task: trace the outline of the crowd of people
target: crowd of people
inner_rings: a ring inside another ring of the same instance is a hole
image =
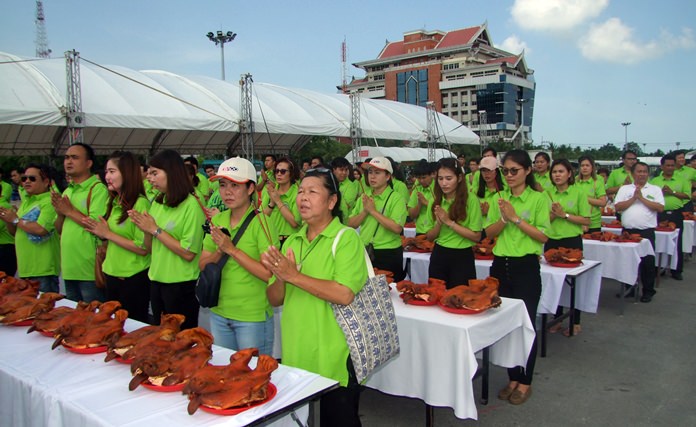
[[[283,305],[282,328],[283,362],[339,381],[342,387],[322,399],[321,418],[328,425],[359,425],[357,414],[359,390],[346,342],[333,316],[330,304],[349,304],[368,278],[363,253],[367,249],[375,268],[391,271],[396,282],[405,277],[401,236],[409,217],[418,233],[434,243],[428,276],[443,280],[449,289],[476,277],[473,246],[486,237],[496,239],[491,275],[500,281],[499,295],[522,299],[533,324],[541,292],[540,257],[545,250],[561,247],[582,249],[582,233],[601,230],[601,210],[613,205],[627,231],[638,233],[653,244],[658,220],[671,220],[682,230],[682,212],[691,211],[696,169],[686,166],[683,152],[664,155],[659,175],[649,179],[648,167],[631,150],[623,154],[623,166],[602,177],[590,156],[580,157],[577,169],[566,159],[553,159],[542,151],[532,160],[526,151],[510,150],[500,159],[494,148],[486,148],[481,159],[446,158],[432,164],[422,160],[413,169],[414,182],[410,191],[397,164],[389,158],[375,157],[355,166],[342,157],[325,164],[319,156],[297,165],[291,158],[266,155],[260,175],[247,159],[233,158],[200,173],[197,160],[168,149],[157,154],[144,166],[133,153],[118,151],[109,156],[100,179],[92,147],[74,143],[64,154],[64,174],[42,164],[29,164],[11,171],[12,184],[3,182],[0,194],[0,271],[39,281],[41,291],[59,291],[59,275],[64,279],[66,296],[73,300],[118,300],[135,320],[157,324],[163,312],[185,314],[184,329],[198,326],[199,305],[195,295],[196,280],[207,264],[225,259],[218,304],[211,309],[211,329],[216,343],[236,350],[254,346],[267,355],[273,350],[273,306]],[[497,396],[514,404],[522,404],[530,397],[536,351],[534,344],[526,365],[509,369],[509,382]],[[649,303],[655,295],[655,257],[646,257],[641,264],[642,302]],[[103,289],[95,282],[96,252],[101,245],[107,248],[101,268],[107,280]],[[682,254],[671,276],[682,281]],[[337,245],[333,240],[345,226],[358,231],[343,234]],[[580,332],[580,316],[575,316],[574,335]]]

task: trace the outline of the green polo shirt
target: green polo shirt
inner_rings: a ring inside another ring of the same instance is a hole
[[[570,185],[568,188],[561,192],[554,186],[546,192],[552,202],[556,202],[560,204],[565,212],[571,215],[575,215],[590,218],[590,206],[586,198],[584,191],[575,185]],[[555,240],[577,236],[583,234],[582,225],[576,224],[564,218],[556,218],[550,221],[550,225],[546,233],[547,237]]]
[[[430,230],[434,224],[434,220],[431,209],[428,207],[432,205],[434,198],[435,179],[434,178],[428,187],[424,187],[418,183],[414,185],[413,190],[411,193],[407,206],[408,209],[415,208],[418,204],[418,192],[422,193],[429,203],[425,206],[421,206],[418,215],[415,219],[416,233],[423,234]]]
[[[448,226],[443,224],[440,229],[440,232],[435,241],[438,245],[448,248],[457,249],[462,249],[471,247],[478,243],[463,237],[454,231]],[[479,202],[477,198],[470,194],[467,196],[466,214],[466,218],[456,223],[475,232],[482,231],[482,215]],[[441,203],[441,208],[448,212],[454,200],[443,199]],[[432,201],[428,208],[428,212],[432,212]]]
[[[338,381],[343,386],[347,385],[348,375],[346,364],[349,354],[347,343],[342,331],[335,319],[330,303],[290,283],[286,283],[281,329],[283,348],[283,364],[307,370]],[[355,295],[361,290],[367,279],[367,270],[364,254],[364,245],[356,233],[351,229],[345,231],[337,244],[335,255],[331,252],[334,240],[339,230],[345,227],[335,217],[330,224],[316,237],[310,242],[307,238],[307,225],[303,225],[297,234],[290,236],[283,247],[284,254],[292,250],[302,273],[314,278],[334,281],[349,288]]]
[[[147,179],[146,178],[143,182],[146,195],[146,198],[151,202],[159,195],[159,191],[155,189]]]
[[[633,178],[630,172],[626,172],[625,168],[622,167],[612,170],[607,180],[606,184],[606,188],[619,187],[624,185],[627,177],[632,184]]]
[[[410,195],[409,190],[407,186],[404,182],[399,180],[395,178],[392,178],[393,190],[400,194],[405,205],[409,199]]]
[[[591,198],[599,198],[606,196],[606,192],[604,180],[600,177],[596,178],[597,179],[590,178],[586,180],[581,180],[576,177],[575,186],[577,187],[583,192],[586,197]],[[586,198],[585,201],[589,205],[590,213],[590,228],[601,228],[601,216],[602,208],[597,206],[590,205]]]
[[[171,207],[153,201],[150,210],[150,215],[154,218],[157,225],[179,242],[181,247],[195,254],[195,258],[190,262],[188,262],[170,250],[157,238],[152,238],[151,264],[149,271],[149,279],[164,283],[176,283],[194,280],[198,278],[200,271],[198,265],[203,238],[203,231],[202,226],[205,221],[205,215],[194,195],[189,195],[176,207]]]
[[[8,183],[4,181],[0,181],[0,201],[5,201],[9,203],[11,200],[12,190],[12,186]]]
[[[496,195],[490,205],[486,227],[498,221],[501,217],[497,201],[498,197],[509,200],[519,218],[535,227],[544,233],[548,231],[550,216],[550,199],[546,193],[536,191],[527,186],[520,196],[514,196],[508,191],[500,192],[500,196]],[[543,243],[536,241],[521,230],[515,223],[507,222],[498,236],[497,242],[493,250],[494,255],[504,257],[519,257],[531,254],[541,255],[543,251]]]
[[[111,276],[127,278],[143,271],[149,267],[150,263],[150,254],[142,255],[137,254],[120,246],[109,240],[106,256],[102,266],[103,272]],[[118,204],[117,199],[113,199],[112,210],[107,221],[111,231],[124,238],[131,241],[138,247],[144,247],[144,232],[133,223],[130,218],[126,218],[124,222],[118,223],[124,209]],[[141,213],[150,209],[150,203],[145,196],[140,196],[137,200],[132,209]]]
[[[365,246],[373,242],[374,249],[393,249],[401,246],[401,239],[399,234],[391,232],[381,225],[373,216],[368,214],[360,225],[360,236]],[[405,224],[407,215],[406,204],[399,193],[387,186],[385,190],[379,195],[372,194],[377,211],[381,212],[401,226]],[[364,210],[363,206],[362,197],[357,201],[351,217],[359,214]]]
[[[220,193],[219,188],[214,190],[206,205],[207,208],[211,209],[215,208],[222,212],[228,209],[221,197]]]
[[[301,224],[301,219],[298,205],[296,202],[298,187],[298,183],[292,183],[285,194],[280,195],[281,203],[287,205],[293,217],[299,226],[294,228],[286,221],[281,212],[281,205],[274,206],[274,207],[270,216],[270,220],[277,231],[279,236],[288,236],[296,232]],[[265,185],[262,194],[262,201],[261,205],[264,210],[266,208],[271,200]],[[271,185],[275,185],[277,190],[278,186],[276,183]]]
[[[217,306],[211,309],[214,313],[226,318],[244,322],[261,322],[274,314],[266,295],[266,288],[267,282],[258,278],[244,268],[234,258],[229,257],[222,271],[220,293]],[[253,260],[260,261],[262,253],[267,251],[270,245],[279,246],[278,237],[271,222],[260,213],[253,218],[239,240],[236,246]],[[251,205],[240,221],[232,228],[230,227],[231,209],[220,213],[212,218],[211,223],[216,226],[226,228],[230,231],[231,239],[235,237],[247,215],[253,210]],[[203,250],[212,253],[216,251],[217,247],[210,234],[206,234],[203,243]]]
[[[687,166],[683,166],[680,168],[675,170],[674,174],[679,177],[680,177],[688,182],[691,188],[696,182],[696,169]],[[687,194],[691,193],[689,191]]]
[[[471,193],[470,196],[472,198],[477,198],[479,203],[479,207],[481,211],[483,221],[485,222],[487,215],[483,216],[483,211],[480,205],[485,202],[488,203],[490,209],[491,204],[496,203],[498,191],[486,187],[483,198],[478,198],[476,193]]]
[[[9,231],[6,222],[0,219],[0,245],[10,244],[14,244],[14,237]],[[12,205],[7,201],[3,199],[0,199],[0,207],[8,209],[12,209]]]
[[[535,172],[534,173],[534,177],[536,182],[540,185],[542,190],[544,191],[548,191],[552,188],[554,187],[553,183],[550,177],[550,173],[548,170],[547,172],[543,174],[539,174]]]
[[[341,194],[341,210],[343,218],[342,219],[344,223],[345,223],[355,205],[356,199],[358,198],[359,188],[359,183],[346,179],[339,184],[339,190]]]
[[[204,198],[201,198],[202,201],[206,200],[210,195],[210,183],[207,176],[199,172],[195,175],[199,178],[199,184],[195,187],[196,191]]]
[[[52,205],[50,191],[37,195],[29,195],[25,193],[17,214],[20,219],[29,222],[35,222],[49,232],[49,236],[32,238],[23,230],[17,227],[15,237],[15,245],[19,276],[25,278],[48,276],[57,276],[60,272],[60,247],[59,236],[55,229],[55,222],[57,218],[57,214]]]
[[[650,183],[661,188],[665,185],[675,192],[681,192],[690,195],[691,191],[691,183],[682,177],[675,174],[670,178],[666,178],[661,174],[649,180]],[[665,210],[668,211],[679,209],[689,200],[680,199],[672,194],[663,194],[665,202]]]
[[[94,268],[96,247],[99,239],[67,216],[64,221],[60,239],[61,247],[61,269],[62,277],[66,280],[95,281]],[[71,183],[62,195],[68,197],[73,207],[81,213],[98,221],[100,216],[104,216],[109,197],[107,188],[99,179],[97,175],[93,175],[80,184]],[[89,197],[89,213],[87,207]]]

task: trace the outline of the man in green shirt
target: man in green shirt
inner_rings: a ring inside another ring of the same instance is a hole
[[[359,184],[349,178],[351,171],[351,166],[349,161],[343,157],[335,157],[331,163],[331,168],[339,184],[339,191],[341,194],[341,221],[345,223],[350,215],[358,197],[359,191]]]
[[[54,191],[51,195],[51,201],[58,216],[55,225],[61,236],[61,269],[66,288],[66,297],[74,301],[104,301],[104,290],[96,287],[95,278],[95,253],[98,239],[84,228],[83,219],[89,217],[96,220],[105,215],[108,198],[108,190],[96,175],[92,174],[95,158],[93,149],[86,144],[76,143],[69,147],[64,157],[64,168],[71,181],[62,196]]]
[[[264,167],[262,171],[257,189],[260,193],[265,187],[266,183],[271,182],[269,183],[275,184],[276,182],[274,171],[276,166],[277,160],[277,156],[270,154],[264,155]]]
[[[436,172],[431,164],[423,160],[414,167],[414,172],[417,182],[414,186],[407,204],[409,217],[415,221],[417,235],[425,234],[434,226],[434,219],[431,210],[429,209],[434,199],[434,194],[435,178]]]
[[[623,167],[612,170],[607,180],[606,187],[606,194],[612,198],[615,196],[621,186],[633,183],[633,179],[631,170],[637,161],[637,155],[633,150],[628,150],[623,153],[622,159],[623,161]]]
[[[661,167],[662,171],[660,175],[651,179],[649,182],[654,185],[661,188],[665,201],[664,212],[658,212],[658,221],[669,221],[674,222],[679,231],[679,236],[677,248],[678,254],[677,268],[671,271],[672,277],[677,280],[683,280],[683,253],[682,249],[683,231],[683,217],[682,215],[684,203],[690,199],[691,187],[691,183],[681,176],[676,173],[676,158],[675,154],[671,153],[662,157],[661,162]]]

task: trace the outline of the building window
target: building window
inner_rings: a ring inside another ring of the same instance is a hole
[[[403,72],[397,74],[397,101],[425,107],[428,100],[428,69],[421,69],[423,70],[418,70]]]
[[[375,75],[373,79],[376,81],[384,80],[385,78],[384,74],[377,74],[379,75]]]
[[[448,70],[452,70],[459,69],[459,63],[451,63],[447,64],[443,64],[443,70],[447,71]]]

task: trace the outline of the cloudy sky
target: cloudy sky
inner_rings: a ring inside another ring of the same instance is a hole
[[[536,90],[533,140],[584,146],[599,146],[609,142],[622,146],[625,132],[620,122],[631,122],[627,137],[651,151],[673,149],[679,141],[682,148],[696,147],[696,137],[688,124],[693,123],[696,91],[690,81],[696,66],[696,1],[664,0],[659,2],[603,0],[492,0],[484,2],[424,0],[334,2],[325,0],[214,1],[156,0],[45,0],[47,38],[54,57],[74,48],[85,58],[104,65],[120,65],[139,70],[159,69],[185,75],[220,76],[220,51],[204,35],[210,31],[233,31],[239,35],[225,50],[227,80],[249,71],[256,81],[333,93],[341,80],[341,41],[347,39],[349,63],[374,59],[387,41],[401,40],[404,32],[420,29],[448,31],[486,23],[496,46],[518,53],[524,49],[528,65],[535,70]],[[35,55],[35,2],[27,0],[2,0],[0,19],[0,51],[26,57]],[[349,65],[348,74],[362,77],[362,71]]]

